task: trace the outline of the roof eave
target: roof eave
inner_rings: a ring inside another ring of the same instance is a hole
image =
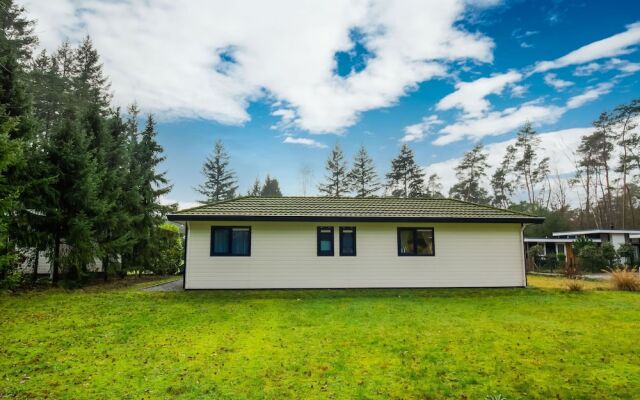
[[[544,217],[538,217],[519,216],[509,217],[378,217],[356,216],[265,216],[229,215],[167,214],[168,221],[184,222],[185,221],[293,221],[316,222],[393,222],[448,222],[479,223],[516,223],[539,224],[544,223]]]

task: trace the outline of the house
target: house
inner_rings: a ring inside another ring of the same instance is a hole
[[[524,238],[526,252],[532,247],[539,244],[543,249],[542,254],[544,256],[551,254],[564,254],[568,263],[574,263],[576,256],[573,250],[573,242],[580,237],[587,237],[598,246],[603,243],[610,242],[616,250],[622,244],[631,244],[635,251],[636,260],[640,251],[640,230],[604,229],[588,229],[584,230],[557,232],[552,233],[552,238]]]
[[[169,220],[183,223],[186,227],[184,288],[189,289],[307,288],[458,287],[521,287],[526,285],[522,232],[525,224],[541,223],[544,219],[527,214],[447,199],[350,198],[284,197],[279,198],[243,197],[185,210],[168,215]]]

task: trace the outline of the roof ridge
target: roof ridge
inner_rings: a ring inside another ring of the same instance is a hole
[[[515,210],[506,209],[493,206],[485,204],[483,204],[452,198],[447,198],[450,200],[465,204],[469,204],[494,210],[498,210],[530,217],[538,217],[535,215]]]

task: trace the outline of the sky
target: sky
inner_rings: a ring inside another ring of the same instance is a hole
[[[363,144],[375,161],[380,176],[384,176],[403,142],[409,144],[427,173],[440,174],[445,191],[455,182],[455,167],[461,156],[479,141],[486,145],[491,165],[497,165],[522,124],[531,121],[543,139],[540,152],[550,157],[552,172],[567,177],[573,173],[575,147],[600,113],[640,96],[640,3],[636,0],[599,1],[539,0],[433,0],[326,0],[310,1],[288,0],[259,1],[161,0],[27,0],[22,3],[36,23],[41,48],[53,51],[64,39],[75,43],[90,35],[111,81],[115,104],[125,107],[132,102],[158,119],[158,139],[167,157],[162,166],[174,187],[165,200],[189,207],[202,197],[193,189],[203,181],[201,166],[217,139],[223,140],[239,182],[239,191],[244,194],[256,178],[276,176],[285,195],[317,195],[317,184],[324,179],[324,164],[331,147],[339,142],[349,161]]]

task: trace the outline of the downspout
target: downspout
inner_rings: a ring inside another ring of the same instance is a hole
[[[520,238],[521,252],[522,263],[523,279],[525,289],[528,285],[526,269],[526,261],[524,243],[524,230],[526,226],[526,224],[522,223],[521,226]]]

